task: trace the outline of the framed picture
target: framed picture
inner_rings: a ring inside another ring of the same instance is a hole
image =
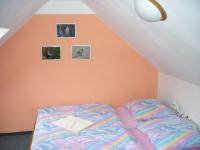
[[[60,59],[60,52],[61,46],[57,45],[45,45],[41,47],[42,51],[42,58],[43,60],[56,59]]]
[[[58,23],[57,25],[56,23],[57,37],[58,38],[75,38],[76,36],[76,24],[74,23]]]
[[[91,59],[91,45],[72,45],[71,49],[72,59]]]

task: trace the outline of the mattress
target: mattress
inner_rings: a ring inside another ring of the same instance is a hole
[[[145,148],[132,136],[129,133],[123,126],[123,124],[117,116],[115,110],[109,105],[102,104],[96,103],[90,103],[92,104],[87,104],[68,106],[63,106],[51,107],[39,109],[36,122],[31,146],[31,150],[109,150],[144,150]],[[77,133],[74,133],[54,124],[55,121],[64,118],[69,117],[67,116],[72,116],[87,120],[93,122],[93,124]]]

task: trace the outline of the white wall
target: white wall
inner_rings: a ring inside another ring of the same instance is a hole
[[[178,102],[182,107],[187,115],[199,125],[200,125],[200,86],[195,85],[190,83],[171,76],[161,73],[159,73],[158,92],[158,98],[168,100],[174,100]]]

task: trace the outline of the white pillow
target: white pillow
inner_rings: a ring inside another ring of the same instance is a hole
[[[92,125],[94,123],[85,119],[83,119],[76,117],[72,116],[68,116],[68,117],[57,120],[51,123],[53,124],[68,130],[73,132],[76,133],[77,133],[82,130]]]

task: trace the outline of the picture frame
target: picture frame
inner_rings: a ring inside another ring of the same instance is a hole
[[[71,48],[71,55],[72,59],[88,60],[91,60],[91,45],[72,45]]]
[[[74,23],[57,23],[56,26],[56,37],[59,38],[76,38],[76,24]]]
[[[42,45],[41,48],[42,60],[51,60],[60,59],[61,57],[60,53],[61,55],[61,46],[59,45]]]

